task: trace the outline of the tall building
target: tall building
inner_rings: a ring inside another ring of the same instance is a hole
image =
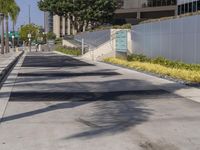
[[[53,32],[53,14],[52,14],[48,12],[44,12],[44,28],[45,32]]]
[[[115,19],[119,21],[121,20],[123,23],[125,22],[134,24],[138,22],[140,20],[150,19],[164,17],[177,15],[177,0],[121,0],[121,3],[122,7],[116,11]]]

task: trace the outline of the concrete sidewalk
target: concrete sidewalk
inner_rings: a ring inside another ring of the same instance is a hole
[[[0,100],[5,101],[11,91],[10,99],[6,106],[0,125],[0,150],[10,150],[14,148],[16,150],[89,150],[155,150],[200,150],[200,132],[199,128],[200,122],[200,104],[191,100],[195,97],[198,99],[198,88],[192,95],[190,87],[185,87],[173,82],[131,70],[97,62],[82,61],[73,57],[65,56],[53,53],[32,52],[23,55],[16,66],[12,71],[5,83],[3,89],[0,93]],[[185,97],[180,95],[185,93]]]
[[[12,81],[16,79],[11,77],[13,76],[9,76],[13,79],[11,80],[7,79],[4,84],[4,80],[9,72],[10,72],[12,68],[18,60],[23,53],[23,51],[19,51],[21,52],[11,52],[7,54],[1,55],[0,56],[0,121],[2,117],[4,112],[9,99],[9,97],[12,87],[4,86],[2,88],[2,84],[6,85],[8,82],[15,83]],[[6,91],[7,93],[5,94],[1,94],[4,93]],[[5,96],[6,95],[8,96]]]
[[[159,86],[160,88],[169,92],[180,96],[196,102],[200,103],[200,89],[195,87],[188,86],[184,84],[179,83],[174,81],[172,81],[148,74],[136,71],[132,69],[125,68],[102,62],[87,60],[79,57],[71,56],[69,57],[72,57],[81,61],[93,64],[102,68],[107,68],[109,67],[111,69],[117,70],[118,73],[125,74],[130,78],[134,78],[132,75],[133,73],[138,77],[144,80],[145,81],[149,82],[153,85],[155,86]],[[69,56],[69,55],[64,54],[56,51],[53,52],[64,56]]]

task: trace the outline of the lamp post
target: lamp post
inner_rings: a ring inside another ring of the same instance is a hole
[[[46,44],[46,32],[41,33],[43,34],[43,40]]]
[[[12,42],[13,46],[11,47],[13,47],[13,51],[15,51],[15,37],[16,36],[12,35]]]
[[[29,50],[31,53],[31,34],[29,32],[28,36],[29,40]]]

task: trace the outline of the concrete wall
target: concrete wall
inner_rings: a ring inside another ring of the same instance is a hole
[[[67,40],[62,40],[62,45],[64,46],[77,48],[78,46],[71,42]]]
[[[116,56],[117,52],[116,51],[116,32],[121,30],[123,29],[113,29],[109,30],[105,30],[90,32],[86,32],[76,35],[75,36],[75,40],[80,41],[82,40],[83,37],[85,44],[89,46],[89,52],[88,52],[82,56],[83,58],[92,60],[96,61],[97,60],[101,60],[107,57],[112,57]],[[130,53],[132,49],[131,35],[131,31],[127,29],[128,49],[127,53]]]
[[[91,50],[82,56],[82,58],[90,60],[97,61],[101,60],[107,57],[114,57],[115,55],[115,50],[112,48],[114,48],[113,41],[107,41],[107,42],[103,44],[95,49]]]
[[[84,42],[92,48],[95,48],[107,42],[108,41],[110,41],[111,33],[111,31],[109,30],[103,30],[99,31],[89,32],[85,32],[75,35],[74,38],[75,40],[80,41],[83,39],[84,39]]]
[[[194,15],[196,16],[192,16],[175,19],[161,21],[137,25],[132,27],[132,39],[133,47],[132,52],[138,53],[139,54],[143,54],[148,56],[151,57],[163,56],[169,59],[176,60],[180,60],[189,63],[200,63],[200,28],[200,15]]]

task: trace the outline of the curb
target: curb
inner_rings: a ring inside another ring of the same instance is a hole
[[[19,59],[24,53],[24,51],[22,51],[18,56],[14,56],[14,60],[13,57],[11,62],[9,62],[9,63],[4,69],[0,71],[0,87],[1,89],[1,85],[4,80],[8,74],[17,62]],[[8,59],[7,63],[9,61]]]

